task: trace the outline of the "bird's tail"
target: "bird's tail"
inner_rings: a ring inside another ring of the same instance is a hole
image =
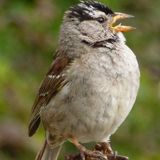
[[[54,148],[51,148],[48,144],[46,139],[42,148],[37,155],[35,160],[57,160],[59,153],[61,149],[61,146],[63,145],[60,145]]]

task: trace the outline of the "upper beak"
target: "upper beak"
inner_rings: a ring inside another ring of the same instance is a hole
[[[129,18],[133,18],[134,16],[127,14],[116,12],[115,12],[112,17],[112,20],[110,26],[113,31],[118,32],[126,32],[131,31],[136,29],[136,28],[129,26],[125,26],[120,24],[115,26],[113,26],[115,23],[116,22],[119,20]]]

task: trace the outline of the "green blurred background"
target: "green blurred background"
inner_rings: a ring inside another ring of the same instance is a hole
[[[64,11],[72,5],[77,3],[77,0],[4,0],[0,0],[0,160],[33,160],[37,151],[41,147],[44,137],[44,132],[42,127],[33,138],[28,138],[27,133],[27,127],[29,119],[30,110],[40,83],[43,77],[50,65],[57,45],[59,29]],[[160,0],[139,0],[135,1],[127,0],[100,0],[107,4],[115,11],[123,12],[135,15],[135,18],[126,22],[137,28],[136,31],[126,34],[128,44],[136,54],[141,70],[141,85],[136,103],[131,113],[127,119],[112,138],[112,147],[121,154],[128,155],[131,160],[160,160]],[[64,154],[77,151],[72,144],[66,143],[59,158],[62,159]]]

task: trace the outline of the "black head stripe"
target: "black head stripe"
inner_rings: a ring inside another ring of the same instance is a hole
[[[88,1],[81,1],[81,3],[79,3],[79,4],[75,6],[70,8],[70,12],[69,16],[72,17],[76,17],[80,19],[81,20],[85,20],[94,18],[88,13],[91,12],[92,9],[97,10],[104,12],[106,15],[110,14],[114,14],[114,13],[111,9],[104,5],[99,2],[90,0],[86,0]]]
[[[91,1],[93,0],[89,1],[84,1],[84,3],[82,0],[82,4],[83,3],[87,6],[89,7],[93,7],[98,10],[103,12],[107,15],[108,14],[114,14],[114,12],[108,7],[99,2],[95,1]]]
[[[77,6],[79,5],[73,7],[69,10],[71,11],[69,15],[71,17],[76,17],[80,19],[80,21],[84,20],[88,20],[93,18],[87,13],[89,10],[81,6]]]

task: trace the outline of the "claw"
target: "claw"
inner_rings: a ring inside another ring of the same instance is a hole
[[[95,145],[95,150],[97,150],[101,152],[106,155],[114,154],[113,153],[113,151],[109,143],[103,142],[99,143]]]
[[[91,151],[87,153],[86,152],[87,156],[91,157],[89,158],[94,158],[100,160],[108,160],[107,156],[103,155],[104,154],[98,151]]]

